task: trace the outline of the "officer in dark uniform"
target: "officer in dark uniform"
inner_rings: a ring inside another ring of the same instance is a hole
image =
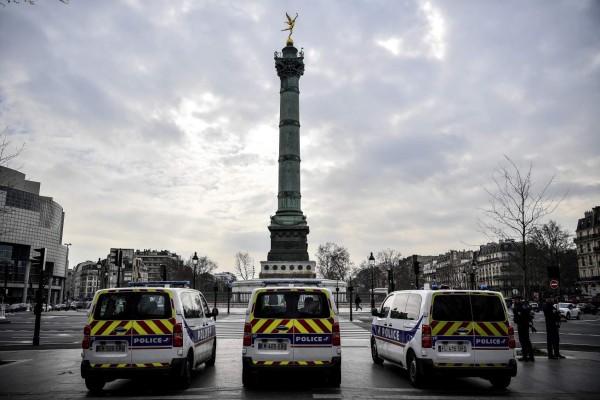
[[[519,340],[522,350],[522,357],[517,360],[522,361],[535,361],[533,347],[529,335],[529,329],[531,328],[534,333],[535,331],[532,322],[531,310],[522,302],[522,296],[514,296],[513,319],[517,326]]]
[[[545,319],[547,336],[548,359],[554,359],[565,358],[565,356],[561,355],[559,351],[559,330],[561,322],[561,318],[559,310],[554,306],[555,302],[553,296],[547,296],[543,309]]]

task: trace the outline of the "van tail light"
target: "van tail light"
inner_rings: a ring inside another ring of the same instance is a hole
[[[509,335],[509,339],[508,344],[510,349],[515,349],[516,347],[516,342],[514,336],[514,328],[511,326],[509,326],[508,333]]]
[[[182,324],[178,323],[174,325],[173,334],[173,347],[183,347],[183,331]]]
[[[252,342],[251,341],[251,327],[250,323],[245,323],[244,328],[243,342],[243,346],[251,346]]]
[[[337,323],[337,322],[333,324],[332,329],[332,345],[335,346],[341,346],[341,339],[339,323]]]
[[[83,336],[82,345],[82,349],[90,349],[91,343],[90,339],[91,329],[90,325],[86,325],[83,330]]]
[[[432,334],[431,327],[432,326],[427,325],[423,325],[422,328],[422,348],[432,348],[432,339],[431,332]]]

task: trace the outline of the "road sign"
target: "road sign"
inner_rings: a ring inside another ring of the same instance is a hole
[[[553,289],[557,289],[559,288],[559,284],[557,280],[551,280],[550,283],[550,288]]]

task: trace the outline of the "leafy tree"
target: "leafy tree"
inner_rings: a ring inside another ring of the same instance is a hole
[[[543,218],[552,213],[566,196],[566,192],[561,198],[556,198],[549,193],[551,185],[555,182],[556,173],[547,181],[541,185],[539,192],[536,192],[535,181],[533,175],[533,163],[530,163],[529,168],[523,170],[505,154],[505,164],[499,163],[498,168],[492,173],[493,189],[484,188],[489,197],[488,207],[481,209],[484,218],[478,221],[481,232],[493,240],[502,239],[515,239],[518,249],[518,256],[514,261],[521,271],[522,277],[523,295],[527,299],[528,279],[528,269],[531,263],[527,251],[527,240],[532,235],[534,228],[540,224]]]
[[[235,256],[235,269],[238,275],[241,279],[246,280],[254,278],[255,272],[254,260],[252,259],[247,251],[243,252],[242,251],[238,251]]]
[[[320,244],[315,255],[317,259],[317,270],[322,277],[326,279],[338,279],[344,281],[349,277],[352,269],[352,265],[349,258],[349,251],[344,247],[328,241],[326,244]]]

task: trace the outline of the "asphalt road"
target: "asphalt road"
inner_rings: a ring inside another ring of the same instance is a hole
[[[342,346],[343,355],[341,388],[330,387],[317,376],[298,376],[294,374],[264,377],[260,388],[249,390],[241,385],[241,338],[244,315],[238,310],[235,314],[218,316],[217,322],[218,341],[217,362],[213,368],[202,367],[197,371],[191,388],[184,391],[175,390],[165,380],[119,380],[106,384],[104,398],[179,399],[257,399],[269,398],[292,399],[351,399],[388,398],[468,399],[493,398],[596,399],[600,388],[597,372],[600,366],[600,352],[564,350],[567,359],[554,361],[540,356],[535,363],[519,364],[519,372],[507,390],[494,391],[488,381],[477,378],[454,378],[432,377],[427,388],[413,389],[408,382],[405,371],[387,362],[382,366],[374,365],[370,357],[369,336],[370,316],[366,313],[354,314],[353,322],[349,322],[349,314],[342,312],[341,320]],[[10,315],[11,323],[0,325],[0,398],[23,399],[90,398],[79,372],[81,331],[86,319],[85,312],[70,312],[44,313],[42,321],[41,347],[37,349],[32,348],[33,314]],[[598,332],[599,318],[585,318],[580,321],[570,321],[564,327],[577,332]]]
[[[56,311],[42,314],[40,337],[41,348],[78,348],[81,340],[83,327],[87,319],[85,311]],[[561,348],[580,351],[593,351],[600,352],[600,315],[588,315],[581,315],[581,320],[572,320],[562,323],[560,332]],[[0,323],[0,350],[15,349],[27,349],[32,342],[35,318],[32,312],[8,314],[5,321],[10,323]],[[231,309],[231,313],[228,317],[225,308],[217,319],[217,336],[223,338],[239,338],[243,329],[243,309]],[[350,325],[350,313],[348,309],[342,309],[341,316],[343,321],[349,323],[341,325],[347,327],[347,331],[354,330],[351,325],[364,329],[368,338],[372,318],[368,312],[353,312],[353,321]],[[539,332],[530,335],[531,339],[535,346],[541,349],[546,349],[546,335],[543,314],[538,313],[533,322]]]

